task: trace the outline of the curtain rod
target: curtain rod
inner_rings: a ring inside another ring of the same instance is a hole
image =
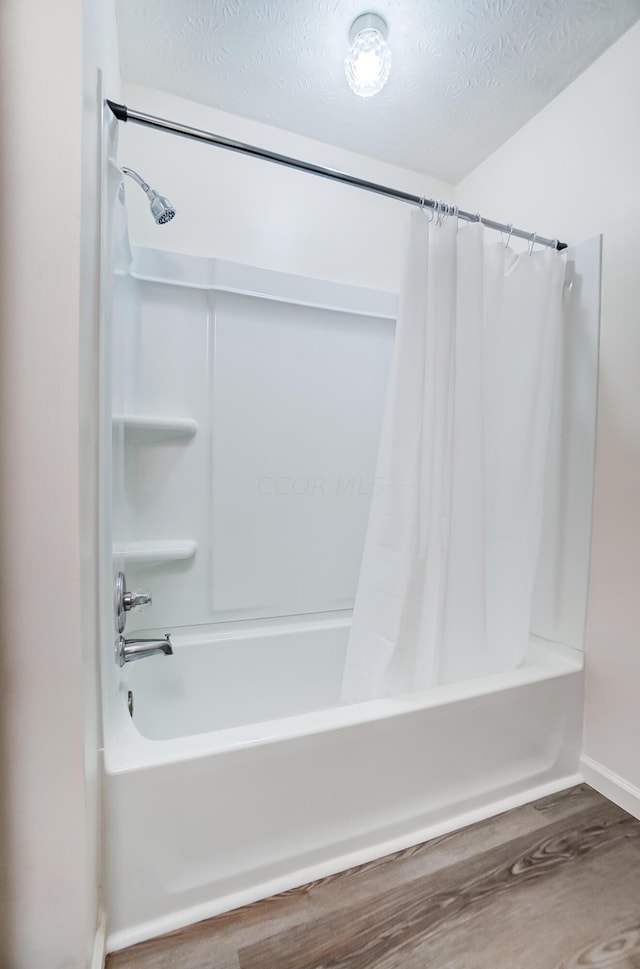
[[[212,145],[329,179],[344,184],[351,185],[376,194],[434,210],[455,211],[454,207],[432,199],[428,199],[355,177],[334,169],[319,166],[288,156],[165,119],[133,110],[121,104],[107,99],[106,103],[119,121],[130,122]],[[476,213],[457,210],[457,217],[468,222],[480,222],[486,227],[557,250],[567,249],[567,244],[485,218]]]

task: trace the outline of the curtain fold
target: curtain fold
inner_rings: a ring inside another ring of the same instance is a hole
[[[102,431],[106,438],[102,444],[103,451],[110,452],[111,478],[109,498],[104,502],[110,510],[110,520],[100,523],[103,530],[101,541],[115,547],[126,535],[126,503],[124,478],[125,450],[125,430],[122,422],[112,423],[112,417],[127,413],[127,382],[135,357],[131,334],[136,331],[131,322],[137,308],[134,283],[130,274],[132,257],[128,228],[124,181],[118,160],[119,122],[108,111],[103,128],[101,263],[100,309],[101,327],[101,382],[110,392],[100,401],[105,413],[101,421]],[[114,551],[112,561],[114,582],[118,572],[124,569],[124,557]]]
[[[559,346],[564,260],[550,249],[518,255],[500,243],[485,245],[483,226],[474,223],[459,230],[454,218],[437,225],[417,210],[411,214],[393,360],[380,442],[376,475],[343,681],[343,699],[354,701],[396,694],[517,667],[526,653],[543,503],[544,477],[555,367]]]

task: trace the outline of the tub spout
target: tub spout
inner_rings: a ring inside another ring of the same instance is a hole
[[[170,634],[166,633],[164,639],[155,640],[151,639],[125,639],[121,634],[116,643],[115,658],[118,666],[123,667],[125,663],[149,657],[155,655],[173,655]]]

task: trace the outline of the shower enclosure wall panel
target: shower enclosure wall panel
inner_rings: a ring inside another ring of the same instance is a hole
[[[124,553],[130,589],[139,584],[153,589],[153,610],[129,619],[127,631],[343,609],[352,607],[374,473],[378,437],[393,341],[395,298],[390,294],[133,246],[133,273],[138,289],[139,319],[126,340],[127,372],[124,485],[125,509],[115,546]],[[167,424],[168,429],[140,428],[140,420]],[[193,426],[190,433],[178,433],[180,420]],[[177,550],[175,561],[170,560],[172,543]]]

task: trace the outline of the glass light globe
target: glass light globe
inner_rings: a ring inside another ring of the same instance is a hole
[[[389,47],[383,35],[377,28],[365,28],[357,33],[353,39],[348,53],[345,59],[345,74],[350,87],[354,94],[364,98],[373,97],[383,89],[390,75],[392,55]]]

